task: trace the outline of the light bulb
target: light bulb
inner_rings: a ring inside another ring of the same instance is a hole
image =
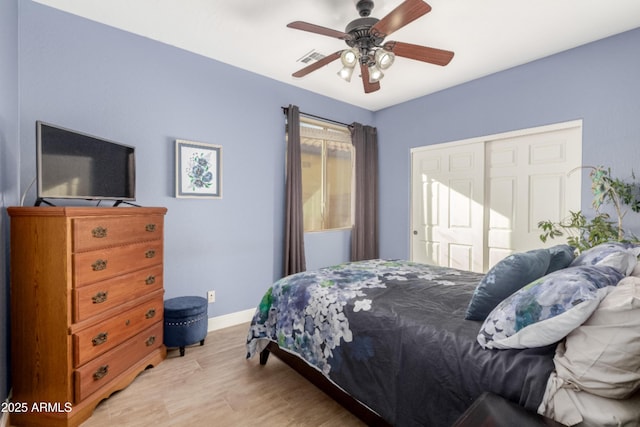
[[[355,66],[358,59],[358,55],[356,50],[352,49],[347,49],[342,52],[341,57],[342,64],[346,67],[353,67]]]
[[[375,56],[376,63],[379,68],[383,70],[387,69],[394,63],[395,55],[391,52],[385,50],[381,48],[376,51]]]
[[[369,82],[371,83],[375,83],[381,80],[384,76],[383,72],[375,65],[369,67]]]
[[[345,80],[345,81],[350,82],[354,69],[354,67],[351,67],[345,66],[337,73],[339,77],[340,77]]]

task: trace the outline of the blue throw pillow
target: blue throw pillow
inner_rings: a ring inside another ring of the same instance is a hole
[[[478,341],[483,348],[505,349],[512,348],[519,349],[546,346],[559,341],[584,322],[596,309],[601,301],[617,284],[625,276],[616,269],[608,266],[578,266],[559,270],[534,281],[500,303],[489,315],[482,326],[478,335]]]
[[[575,257],[575,253],[574,248],[568,245],[564,244],[560,244],[547,249],[550,253],[551,257],[549,266],[547,270],[546,274],[548,274],[561,269],[567,268],[571,264]]]
[[[484,320],[491,311],[503,300],[527,284],[545,275],[549,267],[551,255],[547,249],[537,249],[526,252],[513,254],[498,262],[483,278],[477,286],[467,309],[465,320]]]

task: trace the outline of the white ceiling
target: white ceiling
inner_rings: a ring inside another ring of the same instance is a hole
[[[427,0],[432,7],[430,12],[389,36],[385,41],[394,40],[454,51],[456,55],[448,66],[443,67],[399,57],[386,73],[379,91],[365,95],[360,79],[354,77],[349,84],[335,75],[342,66],[336,61],[300,79],[293,78],[290,74],[307,65],[297,61],[312,50],[327,55],[347,47],[342,40],[287,28],[286,23],[299,20],[342,31],[349,22],[358,17],[354,0],[33,0],[53,7],[190,51],[305,89],[374,111],[431,93],[612,35],[640,27],[640,0]],[[400,4],[403,0],[376,0],[372,16],[381,18]]]

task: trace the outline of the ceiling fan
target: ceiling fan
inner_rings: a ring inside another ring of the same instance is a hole
[[[375,3],[371,0],[358,0],[356,6],[360,16],[348,24],[344,32],[305,22],[297,21],[290,23],[287,27],[344,40],[350,48],[337,51],[294,73],[292,77],[302,77],[340,58],[344,68],[337,74],[349,82],[355,67],[359,64],[365,93],[370,93],[380,89],[380,80],[383,76],[383,70],[389,68],[397,56],[444,66],[448,64],[454,56],[454,52],[396,41],[383,42],[385,38],[392,33],[424,15],[431,10],[431,6],[421,0],[406,0],[380,20],[370,16]]]

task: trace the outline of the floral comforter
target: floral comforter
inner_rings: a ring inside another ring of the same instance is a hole
[[[333,382],[395,426],[450,426],[483,391],[494,392],[535,411],[543,397],[548,377],[553,369],[554,346],[522,350],[483,350],[475,339],[482,322],[464,320],[465,312],[474,289],[482,276],[476,273],[403,261],[372,260],[344,264],[289,276],[279,280],[265,293],[256,311],[248,333],[247,344],[248,359],[263,350],[269,341],[276,342],[281,348],[297,355],[319,370]]]

